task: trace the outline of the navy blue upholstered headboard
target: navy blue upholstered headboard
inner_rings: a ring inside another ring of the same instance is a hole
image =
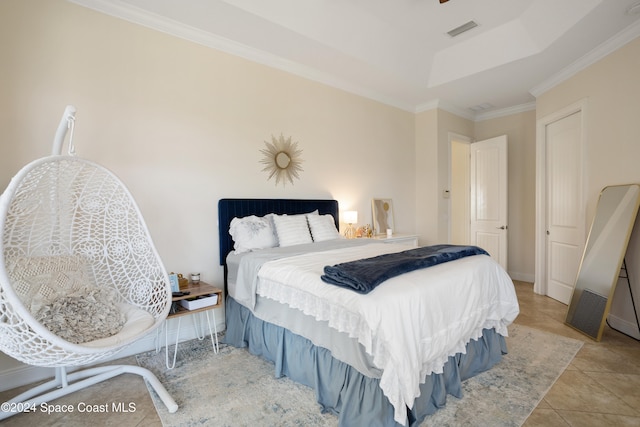
[[[281,214],[299,214],[312,212],[317,209],[320,214],[329,214],[333,215],[336,226],[339,229],[339,215],[338,202],[334,200],[290,199],[239,199],[228,198],[224,199],[220,199],[218,205],[218,225],[219,233],[220,265],[225,265],[228,253],[233,250],[233,241],[229,233],[229,229],[230,223],[234,217],[243,217],[251,215],[262,216],[270,213]]]

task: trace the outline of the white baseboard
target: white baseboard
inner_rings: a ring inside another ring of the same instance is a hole
[[[636,323],[628,321],[615,315],[609,314],[607,318],[610,326],[615,329],[619,330],[619,331],[640,340],[640,332]]]
[[[534,283],[535,277],[535,275],[533,274],[522,273],[509,271],[508,273],[512,280],[523,281],[523,282]]]
[[[18,363],[16,366],[0,371],[0,392],[30,384],[40,381],[53,378],[54,374],[54,368],[47,368],[34,366]],[[102,363],[149,351],[156,349],[156,339],[157,333],[154,331],[137,341],[137,342],[111,357],[98,363]],[[193,321],[195,316],[182,316],[180,323],[180,342],[187,341],[196,338],[196,329]],[[176,336],[178,332],[178,319],[170,319],[165,325],[170,345],[175,344]],[[226,326],[223,322],[219,322],[217,318],[217,332],[224,331]],[[159,333],[160,344],[163,345],[165,340],[165,331],[161,330]],[[69,373],[73,370],[69,368]],[[164,351],[163,347],[160,351]]]

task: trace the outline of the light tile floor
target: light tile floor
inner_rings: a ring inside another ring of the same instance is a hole
[[[640,342],[607,328],[601,342],[596,342],[565,325],[566,306],[550,298],[533,294],[533,284],[515,281],[521,311],[516,323],[584,341],[584,345],[570,365],[548,392],[525,423],[525,427],[610,426],[640,426]],[[9,426],[42,425],[71,427],[92,425],[157,427],[161,424],[143,380],[133,374],[127,374],[60,399],[52,403],[78,406],[78,402],[97,405],[123,402],[135,404],[135,412],[121,413],[55,413],[50,415],[39,413],[20,414],[0,423],[2,427]],[[12,397],[22,390],[11,390],[0,394],[0,402]],[[128,357],[112,363],[136,364],[135,357]]]
[[[521,312],[515,323],[581,340],[585,343],[566,371],[562,374],[524,424],[525,427],[610,426],[640,426],[640,342],[605,326],[605,331],[601,341],[597,342],[569,327],[564,324],[567,306],[550,298],[534,294],[532,284],[515,281]]]

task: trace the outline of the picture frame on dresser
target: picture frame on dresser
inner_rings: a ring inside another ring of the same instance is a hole
[[[388,229],[394,230],[394,216],[392,199],[386,198],[372,198],[372,211],[373,233],[376,234],[385,234]]]

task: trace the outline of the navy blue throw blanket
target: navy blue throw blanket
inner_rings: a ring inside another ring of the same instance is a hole
[[[359,293],[366,294],[370,292],[383,282],[401,274],[469,256],[478,255],[489,255],[486,251],[476,246],[469,246],[443,244],[417,248],[395,253],[385,254],[369,258],[324,267],[324,275],[320,276],[324,282],[351,289]]]

